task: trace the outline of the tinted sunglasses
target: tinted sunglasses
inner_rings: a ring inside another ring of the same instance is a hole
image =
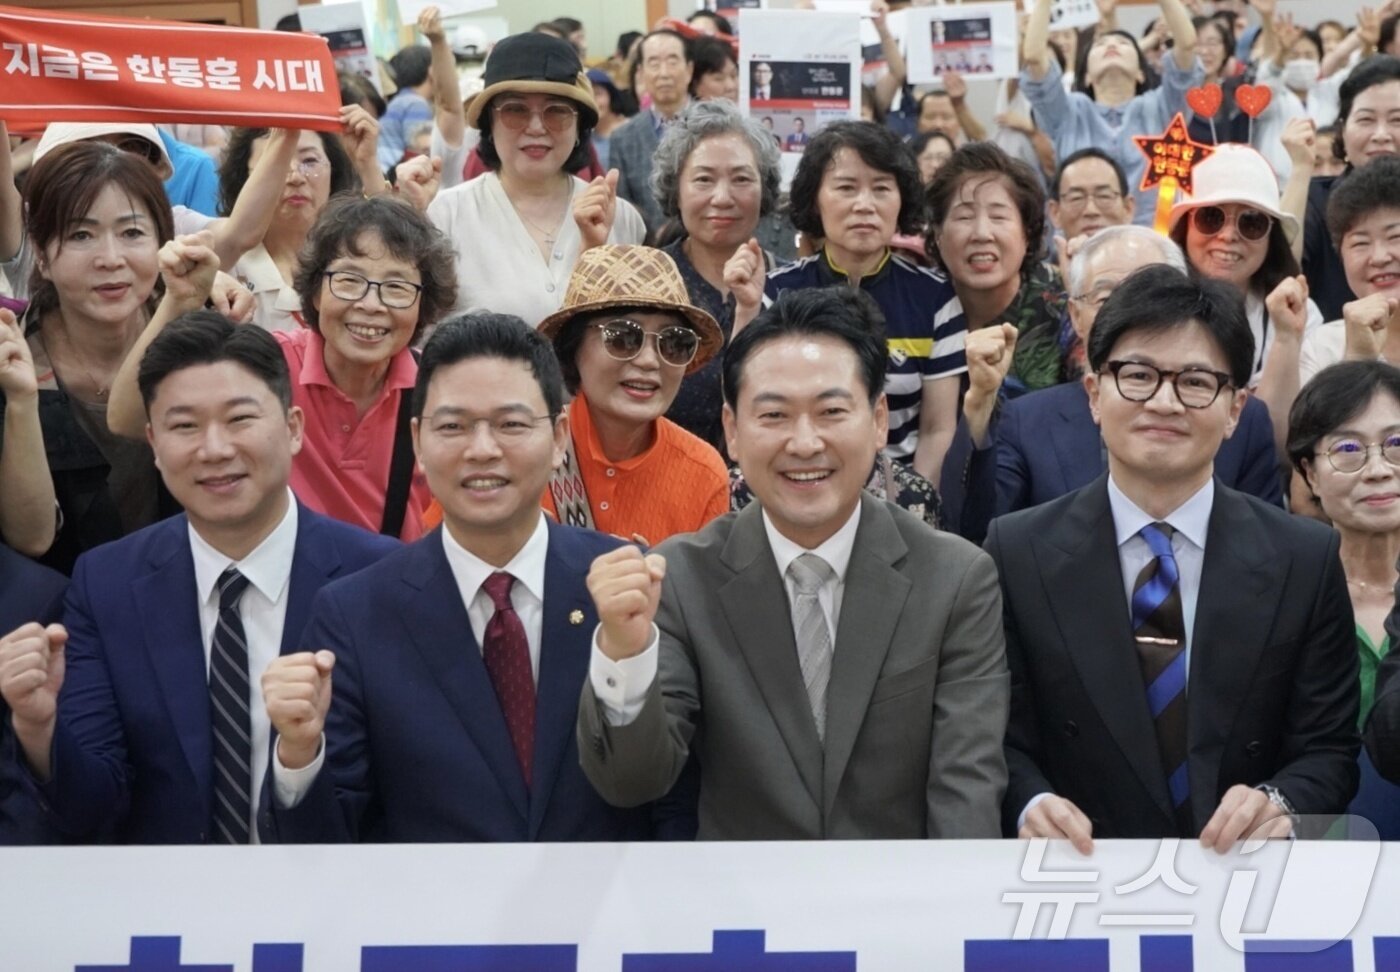
[[[1246,208],[1239,211],[1233,220],[1237,231],[1242,238],[1249,241],[1257,241],[1266,237],[1271,230],[1274,220],[1272,216],[1260,211]],[[1197,232],[1207,236],[1213,236],[1222,232],[1229,219],[1223,207],[1211,205],[1198,208],[1192,211],[1192,223]]]
[[[688,327],[668,326],[656,332],[647,332],[640,323],[625,318],[588,325],[599,330],[604,349],[614,360],[627,361],[635,359],[641,352],[647,337],[655,338],[658,355],[664,363],[678,367],[687,366],[696,356],[700,342],[698,334]]]

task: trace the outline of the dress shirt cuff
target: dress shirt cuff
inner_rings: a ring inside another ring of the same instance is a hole
[[[615,727],[626,726],[635,720],[640,713],[652,684],[657,676],[659,631],[653,623],[651,638],[645,650],[639,654],[616,662],[604,654],[598,645],[598,633],[595,629],[590,667],[590,680],[595,695],[602,705],[608,724]]]
[[[1048,797],[1055,795],[1048,791],[1037,794],[1030,799],[1019,815],[1017,821],[1017,827],[1018,833],[1025,825],[1026,818],[1029,812],[1038,804]]]
[[[325,737],[323,732],[316,757],[310,764],[300,769],[289,769],[281,761],[277,746],[273,745],[273,780],[276,802],[281,809],[293,809],[302,801],[314,782],[323,765],[325,757]]]

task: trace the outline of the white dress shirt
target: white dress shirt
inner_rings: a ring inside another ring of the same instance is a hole
[[[525,544],[504,567],[498,568],[485,562],[459,544],[445,526],[440,532],[447,560],[463,602],[467,606],[468,620],[480,651],[485,629],[495,610],[491,597],[481,588],[485,581],[498,570],[510,573],[516,580],[511,589],[511,600],[526,634],[533,676],[538,686],[542,633],[544,582],[549,540],[545,515],[541,512],[537,527]],[[295,770],[287,769],[276,756],[273,761],[273,780],[279,805],[288,809],[296,807],[308,792],[324,762],[324,734],[317,756],[308,766]]]
[[[659,631],[653,623],[651,640],[645,650],[638,655],[618,661],[612,660],[601,651],[595,629],[590,667],[590,681],[610,726],[629,725],[639,715],[658,670]],[[832,536],[811,551],[782,536],[764,510],[761,514],[766,535],[791,605],[797,593],[796,586],[787,569],[791,562],[804,553],[811,553],[821,558],[832,568],[833,576],[822,584],[818,592],[818,600],[828,623],[834,650],[846,573],[859,523],[861,508],[859,502],[850,517]]]
[[[511,589],[511,601],[526,633],[533,676],[537,686],[539,677],[545,570],[548,550],[548,529],[545,516],[541,513],[536,529],[526,543],[504,567],[497,568],[480,559],[457,543],[446,526],[440,531],[448,562],[468,613],[469,622],[478,647],[482,646],[485,628],[495,611],[493,601],[481,586],[497,570],[511,574],[516,580]]]
[[[250,583],[238,603],[247,645],[250,684],[252,816],[249,822],[252,843],[259,842],[256,822],[262,782],[267,769],[270,728],[261,687],[261,674],[280,653],[288,598],[290,575],[297,537],[298,517],[296,500],[288,490],[288,510],[276,528],[246,557],[236,562],[210,545],[190,526],[188,531],[199,600],[199,617],[207,673],[210,662],[211,644],[219,613],[218,579],[229,566],[235,566]]]
[[[1178,570],[1178,589],[1181,601],[1185,639],[1186,664],[1189,672],[1195,613],[1199,596],[1204,557],[1204,546],[1214,499],[1214,482],[1212,478],[1175,510],[1160,520],[1144,512],[1121,491],[1110,474],[1107,487],[1130,622],[1132,598],[1138,574],[1155,558],[1146,540],[1138,534],[1141,529],[1150,523],[1164,522],[1173,527],[1172,547]],[[1018,818],[1018,829],[1024,825],[1026,814],[1050,793],[1040,793],[1030,799]],[[1123,650],[1134,650],[1129,642]]]

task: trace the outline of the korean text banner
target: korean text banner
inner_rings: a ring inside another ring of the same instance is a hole
[[[181,122],[339,130],[339,88],[326,40],[317,35],[249,30],[208,25],[56,13],[0,6],[0,118],[23,128],[55,121],[98,121]]]
[[[1400,845],[1358,840],[1272,841],[1220,855],[1192,840],[1097,841],[1088,858],[1059,842],[945,840],[542,845],[538,844],[136,848],[106,847],[0,848],[0,969],[10,972],[1398,972],[1399,964]]]

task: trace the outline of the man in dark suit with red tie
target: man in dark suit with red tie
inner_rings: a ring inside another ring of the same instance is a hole
[[[985,544],[1000,569],[1013,697],[1005,750],[1010,777],[1003,816],[1006,831],[1024,837],[1067,838],[1087,854],[1093,838],[1196,837],[1222,851],[1248,835],[1279,836],[1292,832],[1298,816],[1343,813],[1356,788],[1358,683],[1353,615],[1334,531],[1222,486],[1213,476],[1214,455],[1243,410],[1254,345],[1238,294],[1210,280],[1192,281],[1170,267],[1152,265],[1127,277],[1106,301],[1089,336],[1086,389],[1109,456],[1106,476],[1063,498],[993,521]]]
[[[652,837],[652,807],[618,810],[602,802],[581,771],[574,727],[597,617],[584,581],[593,558],[622,544],[613,537],[552,522],[540,510],[542,495],[570,440],[559,364],[548,342],[518,318],[480,313],[442,324],[424,350],[414,397],[414,440],[419,466],[444,510],[444,526],[319,596],[299,654],[283,659],[268,671],[263,689],[276,738],[261,826],[264,840],[287,842],[603,841]]]

